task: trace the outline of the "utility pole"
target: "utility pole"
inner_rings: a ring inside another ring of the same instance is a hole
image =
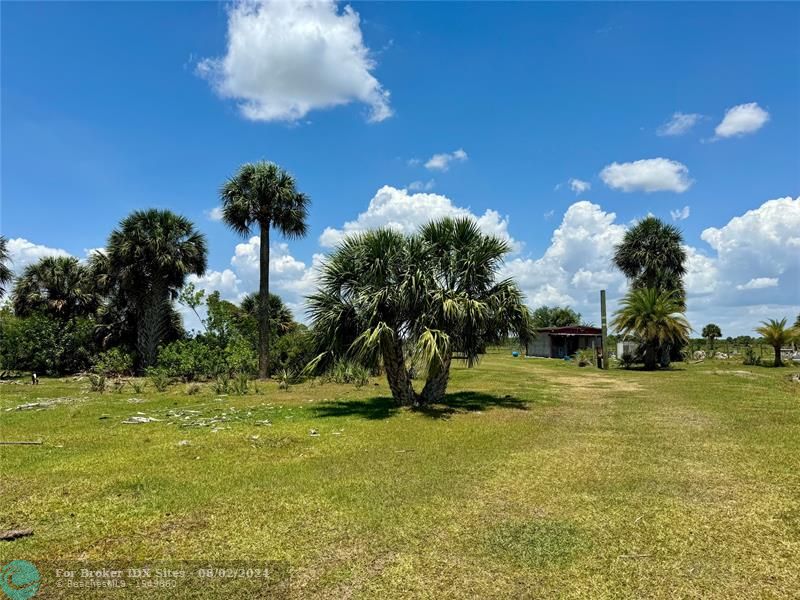
[[[609,367],[609,351],[607,347],[608,344],[607,339],[607,325],[606,302],[606,290],[600,290],[601,314],[602,340],[601,349],[602,347],[602,368],[607,370]]]

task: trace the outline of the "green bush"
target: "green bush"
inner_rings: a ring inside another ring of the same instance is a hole
[[[211,377],[225,368],[223,361],[219,357],[219,353],[201,341],[195,339],[191,340],[181,340],[170,343],[160,349],[157,363],[159,368],[165,371],[169,376],[182,379],[187,382],[191,382],[197,379]]]
[[[171,382],[171,378],[168,372],[162,368],[148,368],[146,373],[150,382],[157,391],[162,392],[168,388]]]
[[[254,347],[247,339],[241,336],[234,336],[229,340],[224,353],[228,373],[241,373],[247,375],[253,375],[257,372],[258,358]]]
[[[240,395],[244,395],[248,393],[249,389],[249,378],[247,373],[240,373],[235,374],[231,381],[231,388],[234,394]]]
[[[743,364],[750,366],[757,366],[761,364],[761,357],[757,355],[755,351],[751,346],[747,346],[744,351],[743,356]]]
[[[622,354],[620,361],[620,366],[625,369],[630,369],[634,363],[634,355],[628,352]]]
[[[341,384],[352,384],[357,387],[361,387],[369,382],[370,371],[365,367],[357,363],[343,360],[336,361],[324,376],[326,380]]]
[[[579,367],[591,366],[595,366],[596,355],[594,350],[589,348],[585,348],[577,351],[574,357],[575,361]]]
[[[95,392],[101,393],[105,391],[107,384],[106,380],[106,376],[102,374],[89,374],[90,391]]]
[[[42,314],[35,314],[25,318],[17,317],[7,309],[0,312],[0,369],[7,370],[32,371],[37,373],[58,375],[83,371],[90,367],[95,350],[94,335],[95,323],[93,319],[86,317],[75,318],[65,322]]]
[[[118,348],[114,348],[98,355],[95,359],[93,369],[94,373],[100,373],[107,376],[122,375],[127,375],[131,373],[133,369],[133,357],[127,353]]]
[[[289,382],[296,380],[307,365],[315,357],[313,339],[306,327],[299,327],[293,331],[276,339],[271,347],[270,354],[271,365],[274,372],[287,372]]]

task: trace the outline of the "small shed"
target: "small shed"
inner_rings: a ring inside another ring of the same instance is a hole
[[[536,330],[536,337],[527,344],[526,355],[535,357],[562,358],[574,355],[579,349],[596,349],[602,347],[602,330],[598,328],[585,326],[568,326],[564,327],[557,327],[541,328]]]

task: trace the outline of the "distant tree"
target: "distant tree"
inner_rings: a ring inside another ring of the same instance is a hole
[[[269,298],[270,332],[270,337],[279,337],[293,330],[297,325],[290,309],[285,305],[280,296],[270,293],[268,297]],[[240,303],[240,307],[245,316],[249,316],[257,320],[259,313],[258,309],[259,295],[255,293],[251,293],[244,296]]]
[[[42,313],[65,321],[78,316],[85,316],[93,314],[99,305],[100,298],[94,283],[89,275],[89,270],[74,257],[48,256],[28,266],[17,280],[12,296],[12,303],[17,316],[25,317],[35,313]]]
[[[787,319],[785,318],[779,321],[774,319],[763,321],[761,326],[754,330],[761,335],[765,342],[773,347],[775,355],[774,358],[774,366],[779,367],[783,366],[781,354],[781,348],[789,344],[797,335],[793,329],[787,327]]]
[[[800,330],[800,315],[799,313],[795,322],[794,327]]]
[[[713,351],[714,347],[714,341],[722,336],[719,326],[713,323],[709,323],[703,328],[701,336],[708,341],[710,351]]]
[[[635,288],[630,290],[621,302],[620,309],[615,313],[612,325],[620,334],[634,337],[641,341],[644,352],[644,364],[646,369],[651,370],[656,368],[659,357],[659,349],[668,344],[685,344],[691,328],[682,313],[683,306],[678,297],[678,291],[664,291],[652,288]]]
[[[119,288],[117,299],[126,301],[129,305],[116,307],[125,311],[135,309],[136,333],[136,344],[143,366],[155,364],[159,344],[163,341],[170,327],[170,316],[174,309],[172,301],[176,299],[189,274],[203,275],[206,269],[207,251],[205,237],[197,231],[190,220],[166,210],[149,209],[130,213],[110,235],[106,253],[107,279],[106,286]],[[119,315],[126,320],[130,315]]]
[[[7,247],[8,239],[4,236],[0,236],[0,299],[6,294],[6,286],[13,280],[13,273],[9,265],[10,261],[10,258]]]
[[[677,291],[676,297],[682,305],[685,301],[683,278],[686,272],[685,262],[687,257],[683,245],[683,239],[679,230],[672,225],[667,224],[655,217],[647,217],[626,231],[622,241],[616,248],[613,260],[616,265],[629,280],[633,288],[650,288],[662,291]]]
[[[581,324],[581,314],[568,307],[556,307],[542,306],[533,311],[532,316],[533,325],[537,328],[556,327],[562,327]]]
[[[275,163],[263,162],[243,164],[237,173],[222,186],[220,193],[222,204],[223,221],[232,229],[243,236],[251,235],[255,227],[260,231],[260,262],[259,295],[260,299],[258,320],[259,328],[259,377],[263,379],[269,377],[269,335],[270,331],[269,296],[269,254],[270,230],[273,226],[287,238],[305,237],[307,230],[306,220],[310,201],[307,196],[297,191],[295,179]]]

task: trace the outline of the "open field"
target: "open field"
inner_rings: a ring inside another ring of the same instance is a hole
[[[1,446],[0,529],[33,527],[34,536],[0,544],[0,559],[112,561],[117,560],[202,559],[212,561],[276,560],[288,574],[288,597],[636,597],[797,598],[800,581],[800,386],[787,380],[798,368],[743,367],[740,361],[710,361],[663,372],[582,369],[560,361],[513,358],[505,353],[492,353],[474,370],[456,367],[447,403],[425,413],[393,409],[385,381],[377,378],[364,387],[300,384],[283,393],[272,382],[255,395],[218,397],[208,385],[192,396],[179,384],[164,392],[88,393],[85,382],[47,379],[38,386],[2,385],[0,439],[45,441],[42,446]],[[216,587],[192,584],[164,596],[213,597]],[[49,398],[61,399],[44,410],[5,410],[24,403]],[[137,412],[160,420],[143,424],[122,424]],[[43,597],[60,597],[44,577]]]

